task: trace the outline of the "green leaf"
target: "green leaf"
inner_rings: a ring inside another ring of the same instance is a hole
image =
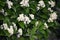
[[[20,27],[24,29],[25,28],[25,24],[22,22],[20,22],[18,23]]]

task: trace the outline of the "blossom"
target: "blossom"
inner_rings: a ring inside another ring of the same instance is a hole
[[[44,29],[48,28],[48,27],[47,23],[44,23]]]
[[[43,0],[39,1],[38,7],[39,6],[40,6],[44,8],[45,6],[45,4]]]
[[[50,18],[49,17],[48,22],[53,22],[53,20],[54,19]]]
[[[19,38],[22,34],[22,30],[23,29],[19,28],[17,37]]]
[[[54,13],[50,14],[50,16],[53,20],[57,19],[57,15],[56,12],[52,12]]]
[[[30,19],[34,19],[34,15],[33,14],[29,14],[29,16],[32,18]]]
[[[15,23],[13,22],[12,22],[14,29],[17,30],[17,27]]]
[[[13,26],[9,26],[11,27],[7,29],[11,36],[14,32],[13,27]]]
[[[24,14],[19,14],[19,17],[16,19],[19,21],[24,21]]]
[[[3,23],[3,27],[5,31],[6,29],[7,31],[8,27],[7,23]]]
[[[54,11],[50,8],[47,9],[51,12],[52,12]]]
[[[13,3],[11,1],[7,0],[8,7],[10,10],[11,6],[13,6]]]
[[[29,0],[23,0],[20,2],[21,6],[24,6],[29,7],[29,2],[28,4]]]
[[[37,10],[39,10],[41,8],[37,6]]]
[[[51,0],[52,1],[48,1],[48,2],[51,6],[52,7],[56,6],[55,5],[55,2]]]
[[[49,17],[48,22],[54,22],[52,21],[57,19],[57,15],[56,12],[54,12],[50,14],[50,19]]]
[[[25,15],[24,19],[24,23],[27,24],[28,24],[32,21],[29,19],[30,18]]]
[[[39,22],[38,23],[38,20],[35,24],[37,27]]]

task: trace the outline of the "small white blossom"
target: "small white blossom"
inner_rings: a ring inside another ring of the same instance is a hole
[[[53,22],[53,20],[54,19],[50,18],[49,17],[48,22]]]
[[[20,2],[21,6],[24,6],[29,7],[29,2],[28,4],[29,0],[23,0]]]
[[[28,24],[32,21],[29,19],[30,18],[25,15],[24,19],[24,23],[27,24]]]
[[[44,23],[44,29],[48,28],[48,27],[47,23]]]
[[[34,15],[33,14],[29,14],[29,16],[32,18],[30,19],[34,19]]]
[[[13,27],[13,26],[9,26],[11,27],[7,29],[11,36],[14,32]]]
[[[7,30],[8,28],[8,27],[7,23],[3,23],[4,30]]]
[[[50,14],[50,19],[49,17],[48,22],[54,22],[52,21],[57,19],[57,15],[56,12],[54,12]]]
[[[14,29],[17,30],[17,27],[15,23],[13,22],[12,22]]]
[[[45,4],[43,0],[39,1],[38,7],[39,6],[40,6],[44,8],[45,6]]]
[[[11,6],[13,6],[13,3],[11,1],[7,0],[8,7],[10,10]]]
[[[52,12],[54,11],[50,8],[47,9],[51,12]]]
[[[19,38],[22,34],[22,30],[21,27],[18,31],[17,37]]]
[[[39,10],[41,8],[37,6],[37,10]]]
[[[37,26],[38,26],[39,22],[38,21],[34,24]]]
[[[52,1],[48,1],[48,2],[51,6],[52,7],[56,6],[55,5],[55,2],[51,0]]]
[[[19,21],[24,21],[24,14],[19,14],[19,17],[16,19]]]
[[[50,14],[50,19],[51,17],[54,21],[55,20],[57,19],[57,15],[56,12],[54,12]]]

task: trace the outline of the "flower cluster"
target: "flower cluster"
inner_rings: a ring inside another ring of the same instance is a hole
[[[15,23],[13,22],[11,23],[14,25],[11,25],[8,27],[7,23],[3,23],[3,25],[1,25],[1,29],[7,30],[10,34],[10,36],[14,34],[14,28],[17,32],[17,27]],[[17,33],[20,33],[16,35],[18,35],[18,36],[22,35],[22,29],[20,28]],[[2,29],[2,27],[3,27],[3,28]]]
[[[23,14],[19,14],[19,17],[17,19],[18,21],[22,21],[26,24],[29,24],[31,21],[28,16],[27,16]],[[29,14],[32,20],[33,18],[34,20],[34,15],[33,14]]]
[[[29,7],[29,0],[23,0],[20,2],[21,6]]]
[[[40,7],[44,8],[45,6],[45,4],[43,0],[41,0],[37,3],[39,3],[37,7],[37,10],[41,9],[40,8]]]
[[[12,24],[9,29],[9,27],[8,27],[7,23],[3,23],[2,28],[3,26],[4,30],[7,30],[10,34],[11,35],[14,33]]]

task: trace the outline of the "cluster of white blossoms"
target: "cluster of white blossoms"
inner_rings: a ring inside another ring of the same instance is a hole
[[[51,12],[52,12],[54,11],[50,8],[47,9]]]
[[[52,6],[50,7],[53,7],[55,6],[55,2],[51,0],[47,2]]]
[[[29,7],[29,0],[23,0],[20,2],[21,6]]]
[[[47,29],[48,27],[47,23],[44,23],[44,29]]]
[[[14,31],[14,29],[17,30],[17,27],[15,23],[13,22],[12,24],[14,25],[11,25],[8,27],[7,23],[3,23],[2,28],[3,26],[3,29],[8,31],[10,34],[11,35],[13,35]]]
[[[37,3],[39,3],[37,7],[37,10],[41,9],[40,8],[40,7],[44,8],[45,6],[45,4],[43,0],[41,0]]]
[[[9,27],[8,27],[7,23],[3,23],[2,28],[3,26],[4,30],[7,30],[10,34],[11,35],[14,33],[12,24],[9,29]]]
[[[10,33],[10,36],[13,35],[14,31],[14,28],[17,32],[18,34],[17,35],[18,39],[22,34],[22,29],[20,27],[18,31],[17,31],[17,27],[15,23],[13,22],[11,23],[13,24],[8,27],[7,23],[2,23],[4,24],[0,26],[4,28],[0,28],[6,30]]]
[[[7,2],[9,10],[11,7],[12,5],[13,7],[13,2],[12,2],[8,0],[7,0],[6,4]]]
[[[17,19],[18,21],[22,21],[26,24],[29,24],[31,21],[28,16],[27,16],[23,14],[19,14],[19,17]],[[34,15],[33,14],[29,14],[32,20],[33,18],[34,20]]]
[[[49,17],[48,22],[52,22],[57,19],[57,15],[56,12],[54,12],[50,14],[50,19]]]
[[[17,36],[19,38],[23,33],[21,28],[19,28]]]

